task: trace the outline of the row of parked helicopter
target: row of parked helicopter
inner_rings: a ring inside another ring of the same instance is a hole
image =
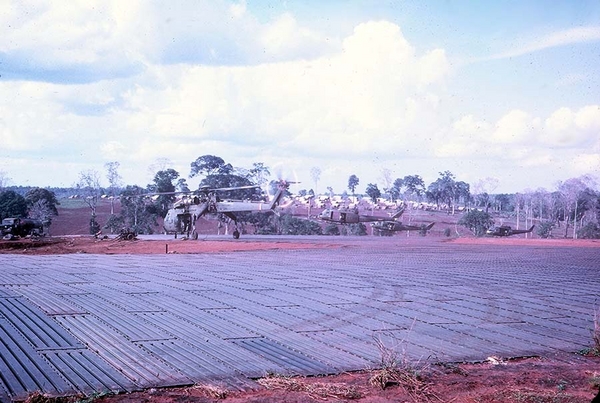
[[[248,186],[224,188],[201,188],[195,192],[183,195],[168,211],[164,219],[164,232],[185,235],[197,240],[198,234],[195,228],[196,221],[201,217],[210,214],[221,214],[229,218],[234,223],[233,238],[238,239],[241,233],[236,214],[247,212],[273,212],[277,214],[276,208],[280,206],[281,201],[291,182],[281,181],[278,186],[278,190],[270,202],[234,201],[221,200],[218,193],[228,191],[253,188],[257,186]],[[389,235],[398,231],[430,231],[435,223],[419,225],[410,225],[404,224],[398,220],[404,212],[403,207],[389,218],[372,216],[359,214],[358,210],[345,210],[325,209],[316,217],[320,220],[341,225],[361,223],[370,223],[375,232],[381,235]],[[489,229],[487,234],[491,236],[507,236],[533,232],[533,226],[527,230],[514,230],[508,226],[501,226]]]

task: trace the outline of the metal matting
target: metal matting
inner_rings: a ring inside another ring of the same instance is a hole
[[[0,255],[0,402],[24,398],[35,390],[53,396],[205,383],[240,389],[257,386],[251,380],[272,373],[313,375],[375,367],[380,361],[380,343],[402,350],[414,360],[430,357],[447,361],[482,360],[491,355],[527,356],[564,351],[576,351],[589,346],[594,307],[600,297],[600,247],[538,247],[499,245],[455,245],[435,241],[392,237],[388,240],[355,239],[345,248],[183,255],[66,255],[48,256]]]

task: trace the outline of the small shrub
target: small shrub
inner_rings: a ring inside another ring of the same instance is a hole
[[[364,236],[367,235],[367,230],[365,224],[361,223],[357,223],[355,224],[351,224],[347,225],[347,234],[350,235]]]
[[[338,225],[331,223],[325,227],[324,232],[325,235],[340,235],[340,230]]]
[[[462,216],[458,223],[460,225],[464,226],[473,232],[474,235],[478,237],[484,236],[486,232],[494,223],[494,222],[489,213],[477,210],[471,210]]]
[[[536,231],[538,235],[542,238],[546,239],[550,237],[551,237],[551,233],[553,228],[554,228],[554,222],[550,221],[543,221],[539,223],[537,231]]]
[[[600,239],[600,227],[598,224],[590,222],[591,223],[588,223],[577,231],[577,237],[583,239]]]

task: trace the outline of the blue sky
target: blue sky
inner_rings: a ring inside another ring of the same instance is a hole
[[[429,184],[447,169],[480,191],[515,192],[542,187],[554,191],[558,181],[589,174],[600,180],[600,5],[595,1],[271,1],[115,1],[49,2],[0,0],[0,157],[0,174],[14,185],[71,186],[82,171],[96,170],[104,177],[104,163],[118,160],[124,183],[144,186],[152,181],[152,168],[165,163],[187,178],[191,161],[204,154],[218,155],[236,167],[250,168],[253,162],[264,162],[274,174],[302,180],[302,188],[316,187],[310,175],[311,167],[320,167],[319,192],[330,186],[339,193],[346,189],[349,175],[360,177],[359,191],[371,182],[386,188],[385,179],[420,174]]]

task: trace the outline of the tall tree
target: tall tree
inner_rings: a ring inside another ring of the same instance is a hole
[[[60,204],[56,198],[55,193],[47,189],[39,188],[32,188],[26,193],[25,198],[27,202],[29,217],[35,219],[42,221],[45,227],[51,226],[52,217],[58,215],[58,211],[56,205]]]
[[[147,193],[147,190],[141,187],[128,185],[121,193],[121,205],[120,222],[130,230],[137,233],[152,234],[157,224],[156,220],[157,216],[152,206],[147,203],[143,195]]]
[[[348,188],[352,193],[353,197],[355,194],[355,190],[359,183],[359,178],[354,174],[353,174],[349,177],[348,182]]]
[[[580,199],[584,192],[588,187],[587,183],[591,179],[587,177],[581,177],[579,178],[571,178],[559,184],[558,190],[561,194],[565,212],[565,230],[564,237],[568,237],[569,221],[572,221],[573,225],[573,238],[576,238],[577,228],[577,221],[582,212],[581,208]]]
[[[118,171],[121,163],[114,161],[103,164],[106,170],[106,177],[108,181],[109,185],[108,190],[108,194],[110,198],[111,211],[110,215],[114,215],[114,200],[119,189],[122,184],[122,178]]]
[[[76,186],[77,189],[80,193],[85,204],[89,207],[91,212],[90,225],[90,234],[96,234],[101,228],[96,219],[96,211],[99,200],[102,194],[102,191],[100,186],[99,173],[94,170],[84,170],[79,173],[79,180]]]
[[[260,162],[256,163],[256,161],[253,166],[249,171],[249,179],[259,186],[263,186],[264,184],[268,182],[268,178],[271,174],[269,169],[264,163]],[[282,177],[277,179],[283,179]]]
[[[224,160],[218,156],[210,155],[205,155],[198,158],[190,164],[191,168],[190,173],[190,178],[199,175],[203,175],[207,176],[221,174],[230,174],[233,170],[233,166],[230,164],[226,164]]]
[[[366,191],[366,193],[370,198],[373,203],[376,204],[378,200],[381,196],[381,192],[376,184],[369,183],[367,186],[365,193]]]
[[[311,174],[311,178],[312,178],[315,185],[315,193],[318,194],[318,183],[320,179],[321,173],[321,169],[318,167],[312,167],[310,172]]]
[[[405,188],[408,195],[416,196],[418,200],[425,194],[426,189],[425,184],[421,176],[417,175],[407,175],[402,179],[402,183]]]
[[[165,216],[170,206],[173,202],[175,198],[174,192],[176,191],[176,186],[174,182],[179,178],[179,173],[173,169],[167,169],[162,171],[158,171],[155,176],[153,184],[149,184],[147,188],[150,192],[159,193],[154,204],[157,215]]]
[[[28,206],[30,206],[39,201],[43,201],[47,203],[48,207],[53,215],[58,215],[58,211],[56,206],[60,204],[56,198],[55,193],[47,189],[36,187],[28,190],[25,196]]]
[[[27,213],[27,202],[25,198],[14,191],[10,190],[0,191],[0,220],[6,218],[15,218],[26,217]]]
[[[387,194],[389,199],[390,197],[391,199],[390,191],[392,187],[392,173],[390,169],[386,168],[382,168],[381,171],[381,179],[383,183],[384,188],[383,189],[383,193]]]

